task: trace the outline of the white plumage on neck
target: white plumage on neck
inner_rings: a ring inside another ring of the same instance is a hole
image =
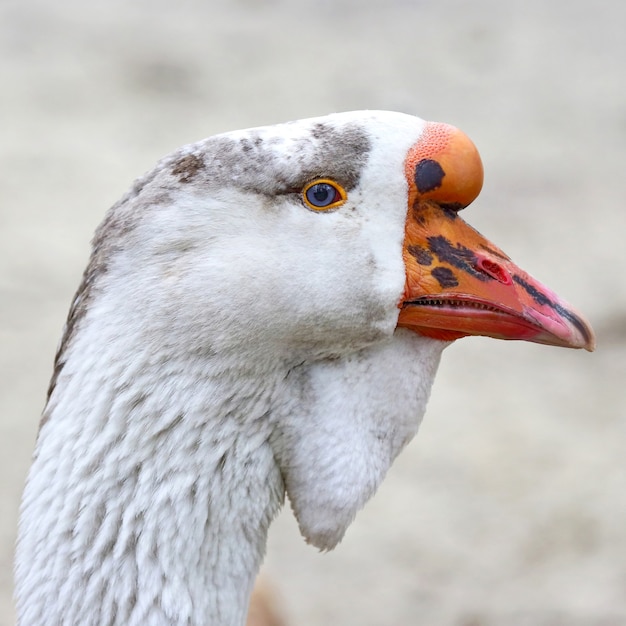
[[[216,137],[187,148],[164,161],[112,210],[96,236],[92,260],[72,313],[23,500],[16,564],[18,611],[21,625],[240,625],[244,622],[250,589],[264,553],[267,528],[282,503],[286,488],[305,539],[323,549],[335,547],[362,504],[373,494],[396,455],[418,429],[444,343],[395,329],[405,278],[402,257],[406,200],[403,158],[422,130],[422,121],[395,113],[346,114]],[[312,173],[344,177],[351,189],[342,211],[319,214],[306,209],[291,190]]]
[[[303,395],[300,412],[291,412],[281,422],[281,435],[278,458],[284,473],[287,490],[302,533],[309,542],[322,549],[333,549],[339,542],[358,511],[375,492],[396,456],[416,433],[426,407],[442,350],[448,344],[419,336],[409,331],[398,330],[392,340],[339,359],[316,363],[301,372]]]

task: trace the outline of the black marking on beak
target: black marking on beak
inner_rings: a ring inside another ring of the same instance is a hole
[[[442,267],[440,266],[433,269],[431,273],[433,277],[437,280],[442,288],[449,288],[458,286],[458,281],[454,273],[448,268]]]
[[[418,245],[410,245],[408,248],[408,252],[413,256],[419,265],[428,266],[432,264],[433,260],[433,255],[429,251],[422,247]]]
[[[443,211],[446,216],[451,219],[456,219],[458,211],[462,210],[465,206],[458,202],[452,202],[450,203],[439,203],[439,205]]]
[[[510,257],[503,253],[483,244],[479,244],[480,248],[484,250],[490,254],[491,255],[505,261],[511,261]]]
[[[586,326],[578,316],[561,305],[552,301],[549,297],[539,291],[518,275],[513,275],[513,281],[526,291],[539,306],[548,306],[561,316],[571,322],[581,334],[587,343],[591,341],[591,337]]]
[[[427,239],[430,251],[441,261],[459,269],[482,281],[486,281],[492,279],[482,272],[476,270],[477,258],[473,251],[466,247],[457,243],[455,247],[445,236],[434,236]]]

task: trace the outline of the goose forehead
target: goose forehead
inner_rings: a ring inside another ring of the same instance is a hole
[[[200,189],[233,187],[250,192],[274,195],[296,191],[311,180],[320,177],[334,178],[350,191],[359,185],[364,170],[371,159],[386,161],[388,170],[392,161],[395,167],[402,162],[410,145],[417,140],[423,129],[424,122],[418,118],[398,113],[364,111],[336,114],[270,126],[258,127],[221,134],[184,148],[169,158],[163,166],[181,185]]]
[[[417,131],[418,134],[422,132],[425,122],[417,117],[407,114],[389,111],[369,111],[365,110],[338,113],[286,122],[278,124],[255,127],[224,133],[220,136],[243,137],[251,133],[268,139],[279,138],[286,140],[295,140],[312,136],[316,139],[322,139],[326,135],[340,134],[349,128],[359,128],[371,138],[383,134],[391,129],[401,129],[405,132]]]

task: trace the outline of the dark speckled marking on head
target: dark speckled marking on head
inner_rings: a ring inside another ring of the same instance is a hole
[[[448,268],[439,266],[435,268],[431,271],[432,276],[437,280],[442,288],[449,288],[458,286],[458,281],[454,273]]]
[[[199,156],[195,154],[188,154],[173,163],[172,172],[173,176],[178,176],[180,183],[187,183],[193,180],[196,176],[205,166],[203,159]]]
[[[339,180],[344,186],[348,192],[356,187],[359,181],[362,169],[366,162],[371,148],[371,141],[366,131],[357,124],[353,123],[337,128],[329,124],[320,123],[313,125],[311,134],[320,144],[318,150],[323,157],[321,164],[325,170],[342,172],[341,176],[344,180]],[[320,175],[325,175],[323,171]]]
[[[553,301],[546,295],[540,292],[537,288],[530,284],[518,274],[513,274],[513,281],[526,291],[539,306],[548,306],[558,314],[571,322],[579,331],[587,343],[591,341],[591,337],[586,326],[578,316],[561,305]]]
[[[442,167],[437,161],[430,159],[423,159],[416,164],[414,178],[417,188],[420,193],[424,193],[432,191],[441,186],[445,172]]]
[[[322,122],[317,122],[312,128],[311,132],[312,136],[316,139],[320,139],[326,135],[333,130],[333,127],[329,125]]]
[[[454,246],[445,236],[434,236],[427,239],[429,250],[441,261],[449,264],[458,269],[466,272],[476,278],[482,281],[490,280],[489,276],[477,270],[476,267],[477,261],[476,256],[472,250],[458,243]]]
[[[356,123],[349,123],[336,127],[330,124],[316,123],[299,137],[286,137],[262,130],[249,132],[244,137],[235,137],[228,135],[215,136],[193,146],[193,153],[202,157],[205,166],[193,180],[194,184],[207,191],[214,187],[233,187],[244,191],[273,196],[298,192],[314,178],[325,177],[337,180],[348,192],[356,187],[370,151],[371,144],[367,131]]]
[[[428,266],[432,264],[433,260],[433,255],[426,249],[419,245],[410,245],[408,248],[408,252],[416,259],[417,263],[424,266]]]

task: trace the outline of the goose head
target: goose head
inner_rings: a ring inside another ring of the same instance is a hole
[[[220,623],[236,623],[245,613],[245,596],[262,555],[267,527],[287,492],[304,538],[321,549],[333,549],[364,502],[373,494],[396,455],[418,430],[443,347],[465,335],[479,335],[593,349],[593,332],[579,313],[515,265],[507,255],[464,222],[459,212],[474,200],[482,187],[482,165],[475,146],[456,128],[390,112],[353,112],[219,135],[184,148],[164,159],[112,208],[95,235],[91,260],[70,312],[24,498],[17,560],[18,607],[37,597],[41,611],[22,611],[31,618],[62,603],[53,572],[71,594],[85,572],[99,545],[96,510],[106,512],[130,538],[127,552],[97,554],[118,572],[132,566],[148,537],[162,537],[143,550],[155,557],[143,567],[157,572],[150,580],[174,580],[195,601],[185,604],[176,593],[160,595],[164,623],[191,623],[189,606],[202,607]],[[114,599],[124,623],[142,623],[134,605]],[[58,550],[70,536],[72,557],[54,564]],[[215,589],[210,602],[199,601],[198,580]],[[135,598],[155,593],[136,581]],[[204,548],[219,541],[230,546],[219,553]],[[223,608],[234,597],[244,610]],[[77,623],[90,623],[76,608]],[[234,561],[222,555],[239,553]]]
[[[482,165],[476,148],[464,134],[447,124],[430,123],[411,116],[384,112],[354,112],[220,135],[190,146],[165,159],[111,212],[97,234],[90,274],[99,279],[98,291],[116,292],[124,316],[133,309],[145,326],[159,325],[151,337],[173,351],[254,353],[308,360],[341,355],[390,338],[399,326],[446,341],[473,334],[590,349],[594,337],[581,316],[549,290],[529,277],[501,250],[465,223],[458,213],[476,198],[482,186]]]

